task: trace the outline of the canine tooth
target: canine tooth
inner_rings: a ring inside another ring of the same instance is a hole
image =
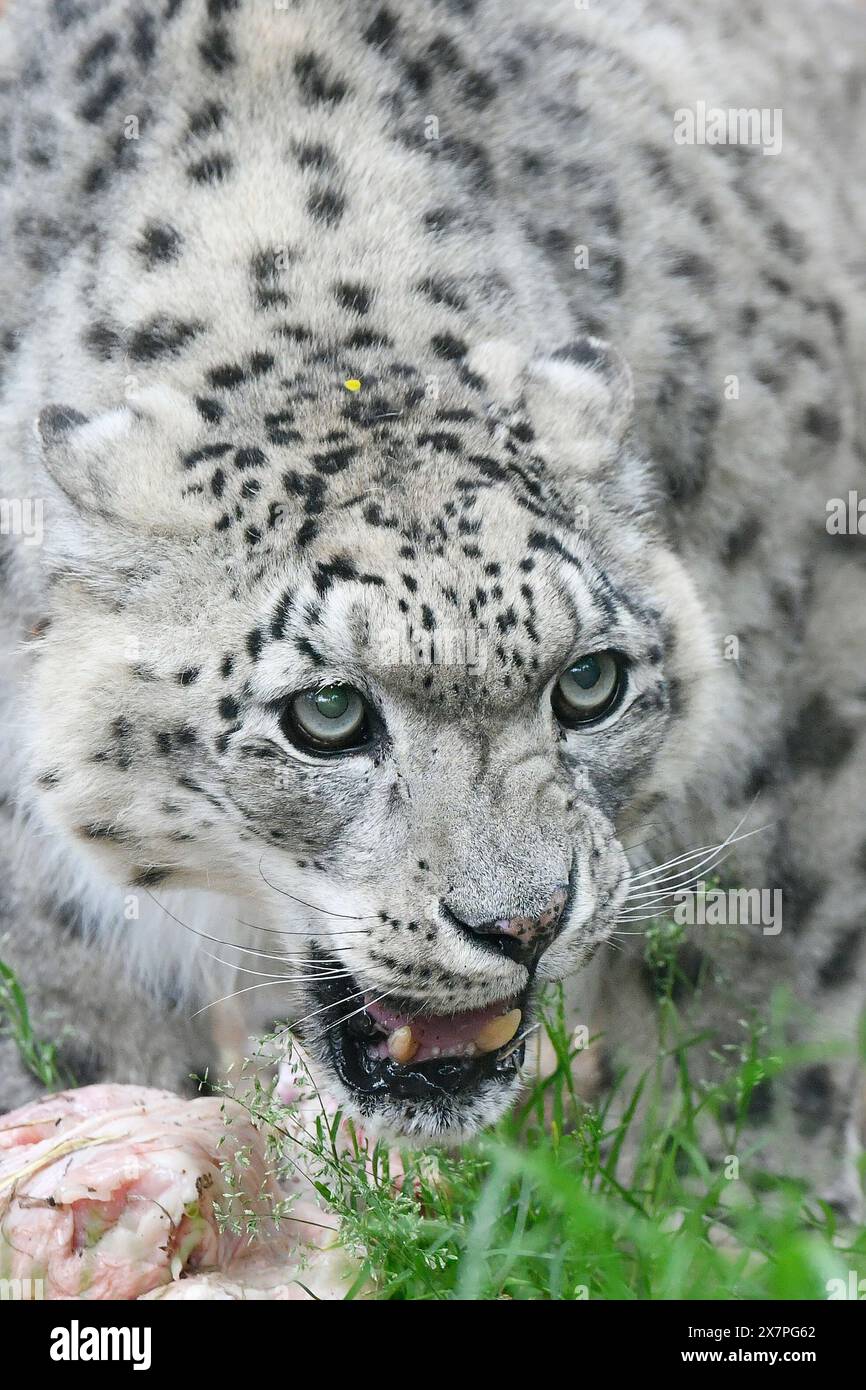
[[[396,1029],[388,1037],[387,1044],[389,1055],[397,1063],[404,1064],[411,1061],[418,1049],[419,1044],[414,1038],[411,1027],[407,1025]]]
[[[522,1017],[521,1009],[513,1009],[507,1013],[486,1023],[476,1037],[475,1043],[479,1051],[483,1053],[493,1052],[512,1039],[519,1027]]]

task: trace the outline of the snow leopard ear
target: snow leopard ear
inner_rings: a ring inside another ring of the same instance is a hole
[[[164,387],[154,387],[129,397],[124,405],[89,419],[72,407],[53,405],[42,410],[35,425],[46,479],[46,517],[42,555],[45,566],[55,573],[69,577],[102,594],[113,596],[126,591],[132,579],[178,555],[206,523],[199,499],[186,495],[181,455],[198,441],[201,422],[194,407],[184,397]]]
[[[530,361],[525,376],[524,398],[527,414],[536,432],[540,445],[554,462],[587,477],[600,470],[618,455],[631,430],[634,410],[634,390],[631,372],[622,356],[608,343],[592,337],[581,337],[548,355],[538,356]]]
[[[583,336],[549,353],[532,354],[511,342],[493,341],[478,344],[467,361],[472,371],[485,379],[494,403],[524,412],[532,427],[538,449],[548,457],[551,466],[567,470],[572,475],[589,476],[616,457],[631,428],[635,395],[630,370],[614,346],[600,339]]]
[[[89,419],[71,406],[49,405],[40,414],[35,426],[45,470],[60,492],[61,512],[71,507],[86,521],[96,526],[107,523],[169,534],[186,534],[194,529],[195,509],[185,502],[178,485],[179,451],[193,444],[202,425],[194,407],[185,397],[164,387],[155,387],[130,397],[124,405]]]

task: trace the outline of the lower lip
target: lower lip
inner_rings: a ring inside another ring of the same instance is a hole
[[[502,1058],[495,1053],[472,1057],[438,1058],[415,1064],[399,1064],[390,1059],[381,1060],[365,1056],[363,1040],[355,1040],[341,1030],[335,1030],[335,1036],[331,1042],[331,1052],[339,1077],[359,1096],[416,1102],[454,1096],[473,1090],[485,1080],[510,1080],[516,1075],[522,1062],[525,1047],[523,1043],[503,1050]]]
[[[470,1056],[440,1057],[413,1064],[400,1064],[389,1058],[373,1057],[367,1053],[367,1039],[352,1035],[346,1024],[338,1024],[325,1034],[331,1061],[340,1080],[357,1097],[360,1104],[387,1100],[419,1103],[456,1098],[463,1094],[470,1094],[484,1082],[495,1081],[505,1084],[517,1076],[524,1057],[525,1044],[511,1041],[495,1052]],[[336,1009],[344,999],[345,981],[321,988],[321,1003]],[[519,1001],[523,1014],[521,1029],[526,1027],[526,994]],[[358,988],[353,984],[348,993]]]

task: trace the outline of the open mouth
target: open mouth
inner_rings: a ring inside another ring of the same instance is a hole
[[[413,1004],[378,1001],[371,992],[361,1008],[347,1004],[350,1014],[323,1034],[331,1062],[341,1082],[354,1094],[362,1110],[375,1108],[377,1100],[419,1102],[458,1098],[476,1091],[482,1082],[492,1080],[513,1081],[525,1057],[526,993],[497,1002],[485,1008],[445,1015],[427,1012]],[[329,1013],[358,992],[357,984],[348,979],[323,983],[317,988],[323,1005],[327,1005]]]

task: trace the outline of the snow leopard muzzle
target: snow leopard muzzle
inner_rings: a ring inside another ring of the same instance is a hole
[[[471,922],[459,917],[444,900],[440,905],[443,914],[451,924],[470,936],[475,944],[481,944],[531,969],[558,932],[569,896],[569,885],[557,887],[544,909],[536,916],[523,915]]]

